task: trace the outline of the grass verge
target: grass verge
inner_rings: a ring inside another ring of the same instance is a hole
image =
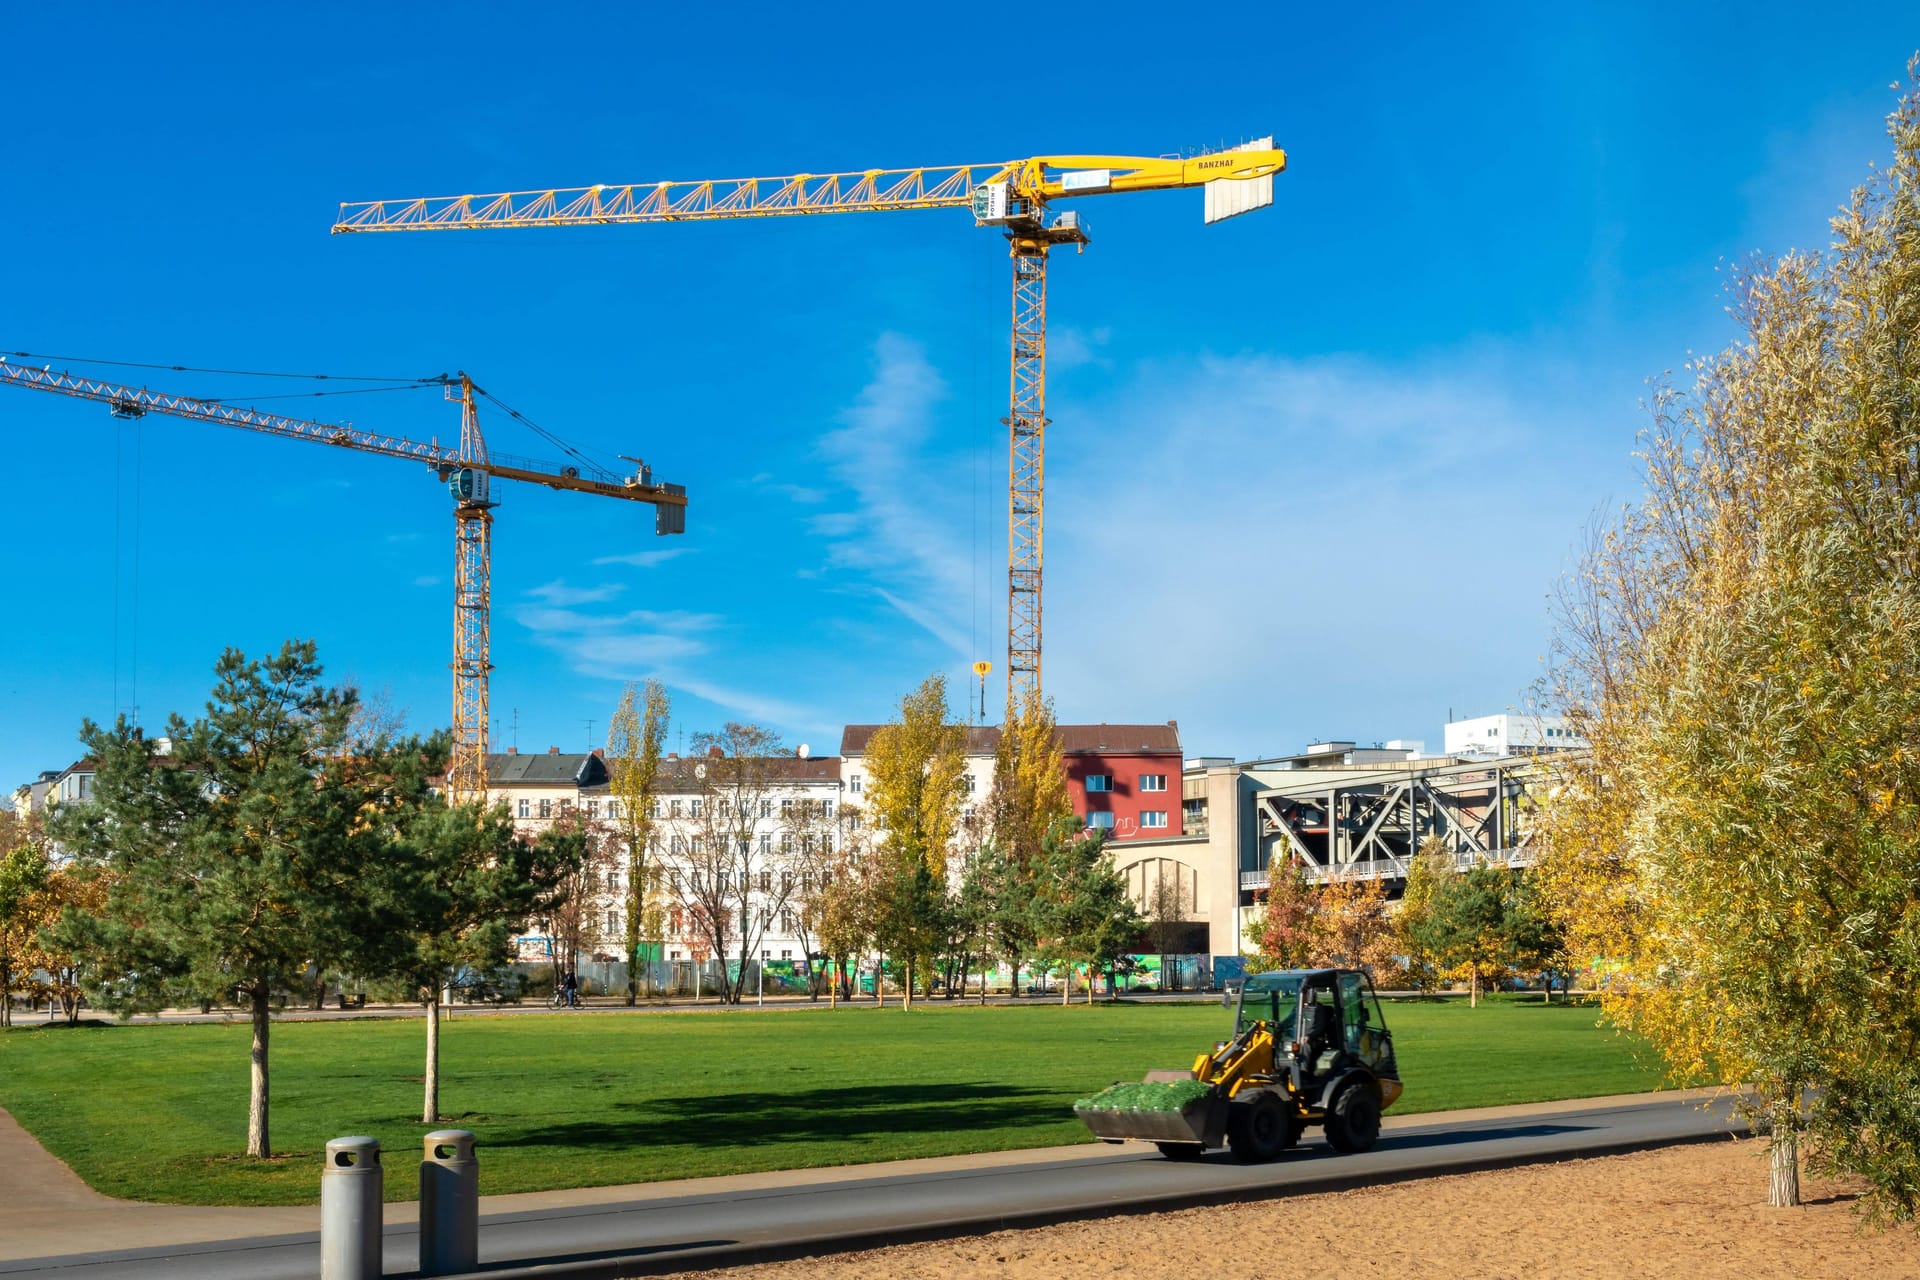
[[[607,1014],[456,1019],[443,1027],[443,1122],[476,1132],[487,1194],[834,1165],[1075,1143],[1088,1137],[1070,1111],[1074,1100],[1155,1067],[1183,1067],[1223,1034],[1229,1015],[1215,1005],[856,1008],[789,1013]],[[97,1190],[126,1199],[192,1204],[296,1204],[316,1201],[321,1152],[328,1138],[361,1132],[379,1137],[387,1154],[389,1199],[412,1199],[414,1162],[426,1127],[418,1123],[423,1026],[416,1020],[279,1023],[272,1042],[272,1129],[278,1158],[244,1159],[249,1037],[245,1025],[146,1025],[17,1030],[0,1037],[0,1106]],[[1635,1042],[1596,1026],[1593,1009],[1494,1000],[1473,1011],[1459,1004],[1406,1003],[1387,1007],[1407,1091],[1395,1114],[1631,1092],[1659,1087],[1660,1075],[1635,1062]]]

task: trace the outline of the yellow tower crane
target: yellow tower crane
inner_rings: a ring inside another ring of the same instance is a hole
[[[344,203],[332,231],[342,233],[517,228],[693,221],[943,208],[969,208],[977,225],[1002,227],[1010,245],[1013,270],[1009,427],[1008,581],[1008,707],[1011,712],[1026,693],[1039,691],[1041,668],[1046,325],[1046,268],[1051,248],[1068,243],[1081,250],[1089,241],[1075,213],[1049,214],[1055,200],[1125,192],[1205,187],[1205,222],[1214,222],[1272,204],[1272,177],[1284,169],[1287,157],[1266,138],[1231,150],[1183,158],[1076,155],[1034,157],[1005,163],[615,186]]]
[[[644,463],[631,476],[618,476],[587,465],[558,465],[488,452],[479,425],[475,394],[485,395],[466,374],[422,381],[444,383],[446,398],[461,405],[461,435],[457,448],[343,426],[280,416],[209,400],[164,394],[13,364],[0,355],[0,384],[105,403],[114,417],[132,419],[156,412],[207,423],[425,463],[453,493],[456,528],[455,614],[453,672],[453,750],[446,790],[451,803],[486,799],[490,660],[490,537],[493,507],[490,484],[493,478],[518,480],[563,490],[654,504],[657,535],[683,533],[686,499],[683,486],[655,482]]]

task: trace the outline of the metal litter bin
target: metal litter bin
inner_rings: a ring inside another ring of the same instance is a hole
[[[475,1134],[461,1130],[442,1130],[425,1135],[424,1155],[420,1170],[420,1273],[426,1277],[474,1271],[478,1264],[478,1164],[474,1154]]]
[[[378,1280],[382,1276],[383,1176],[378,1139],[365,1136],[347,1136],[327,1142],[321,1182],[321,1280]]]

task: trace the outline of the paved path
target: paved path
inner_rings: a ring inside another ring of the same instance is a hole
[[[1376,1182],[1712,1139],[1737,1131],[1723,1103],[1705,1107],[1706,1093],[1669,1093],[1389,1118],[1379,1147],[1363,1156],[1336,1157],[1318,1137],[1274,1164],[1241,1166],[1219,1152],[1199,1162],[1169,1162],[1141,1144],[1091,1145],[815,1170],[484,1198],[480,1253],[491,1277],[638,1275],[1089,1217],[1296,1194]],[[304,1280],[318,1272],[317,1209],[216,1209],[129,1204],[90,1192],[8,1119],[0,1136],[0,1274],[96,1280],[152,1276]],[[386,1205],[385,1265],[389,1276],[409,1274],[417,1264],[417,1206]],[[394,1165],[388,1177],[411,1177],[411,1166]]]

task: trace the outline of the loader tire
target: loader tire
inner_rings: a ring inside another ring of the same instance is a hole
[[[1228,1145],[1235,1159],[1243,1163],[1267,1162],[1277,1158],[1286,1148],[1295,1132],[1287,1107],[1277,1095],[1266,1089],[1244,1090],[1232,1100],[1228,1122]]]
[[[1374,1146],[1380,1131],[1381,1108],[1373,1086],[1364,1081],[1357,1081],[1342,1090],[1329,1109],[1324,1127],[1329,1145],[1341,1154],[1357,1154],[1369,1150]]]
[[[1161,1155],[1169,1160],[1184,1161],[1199,1160],[1205,1153],[1205,1148],[1197,1143],[1164,1142],[1155,1144]]]

